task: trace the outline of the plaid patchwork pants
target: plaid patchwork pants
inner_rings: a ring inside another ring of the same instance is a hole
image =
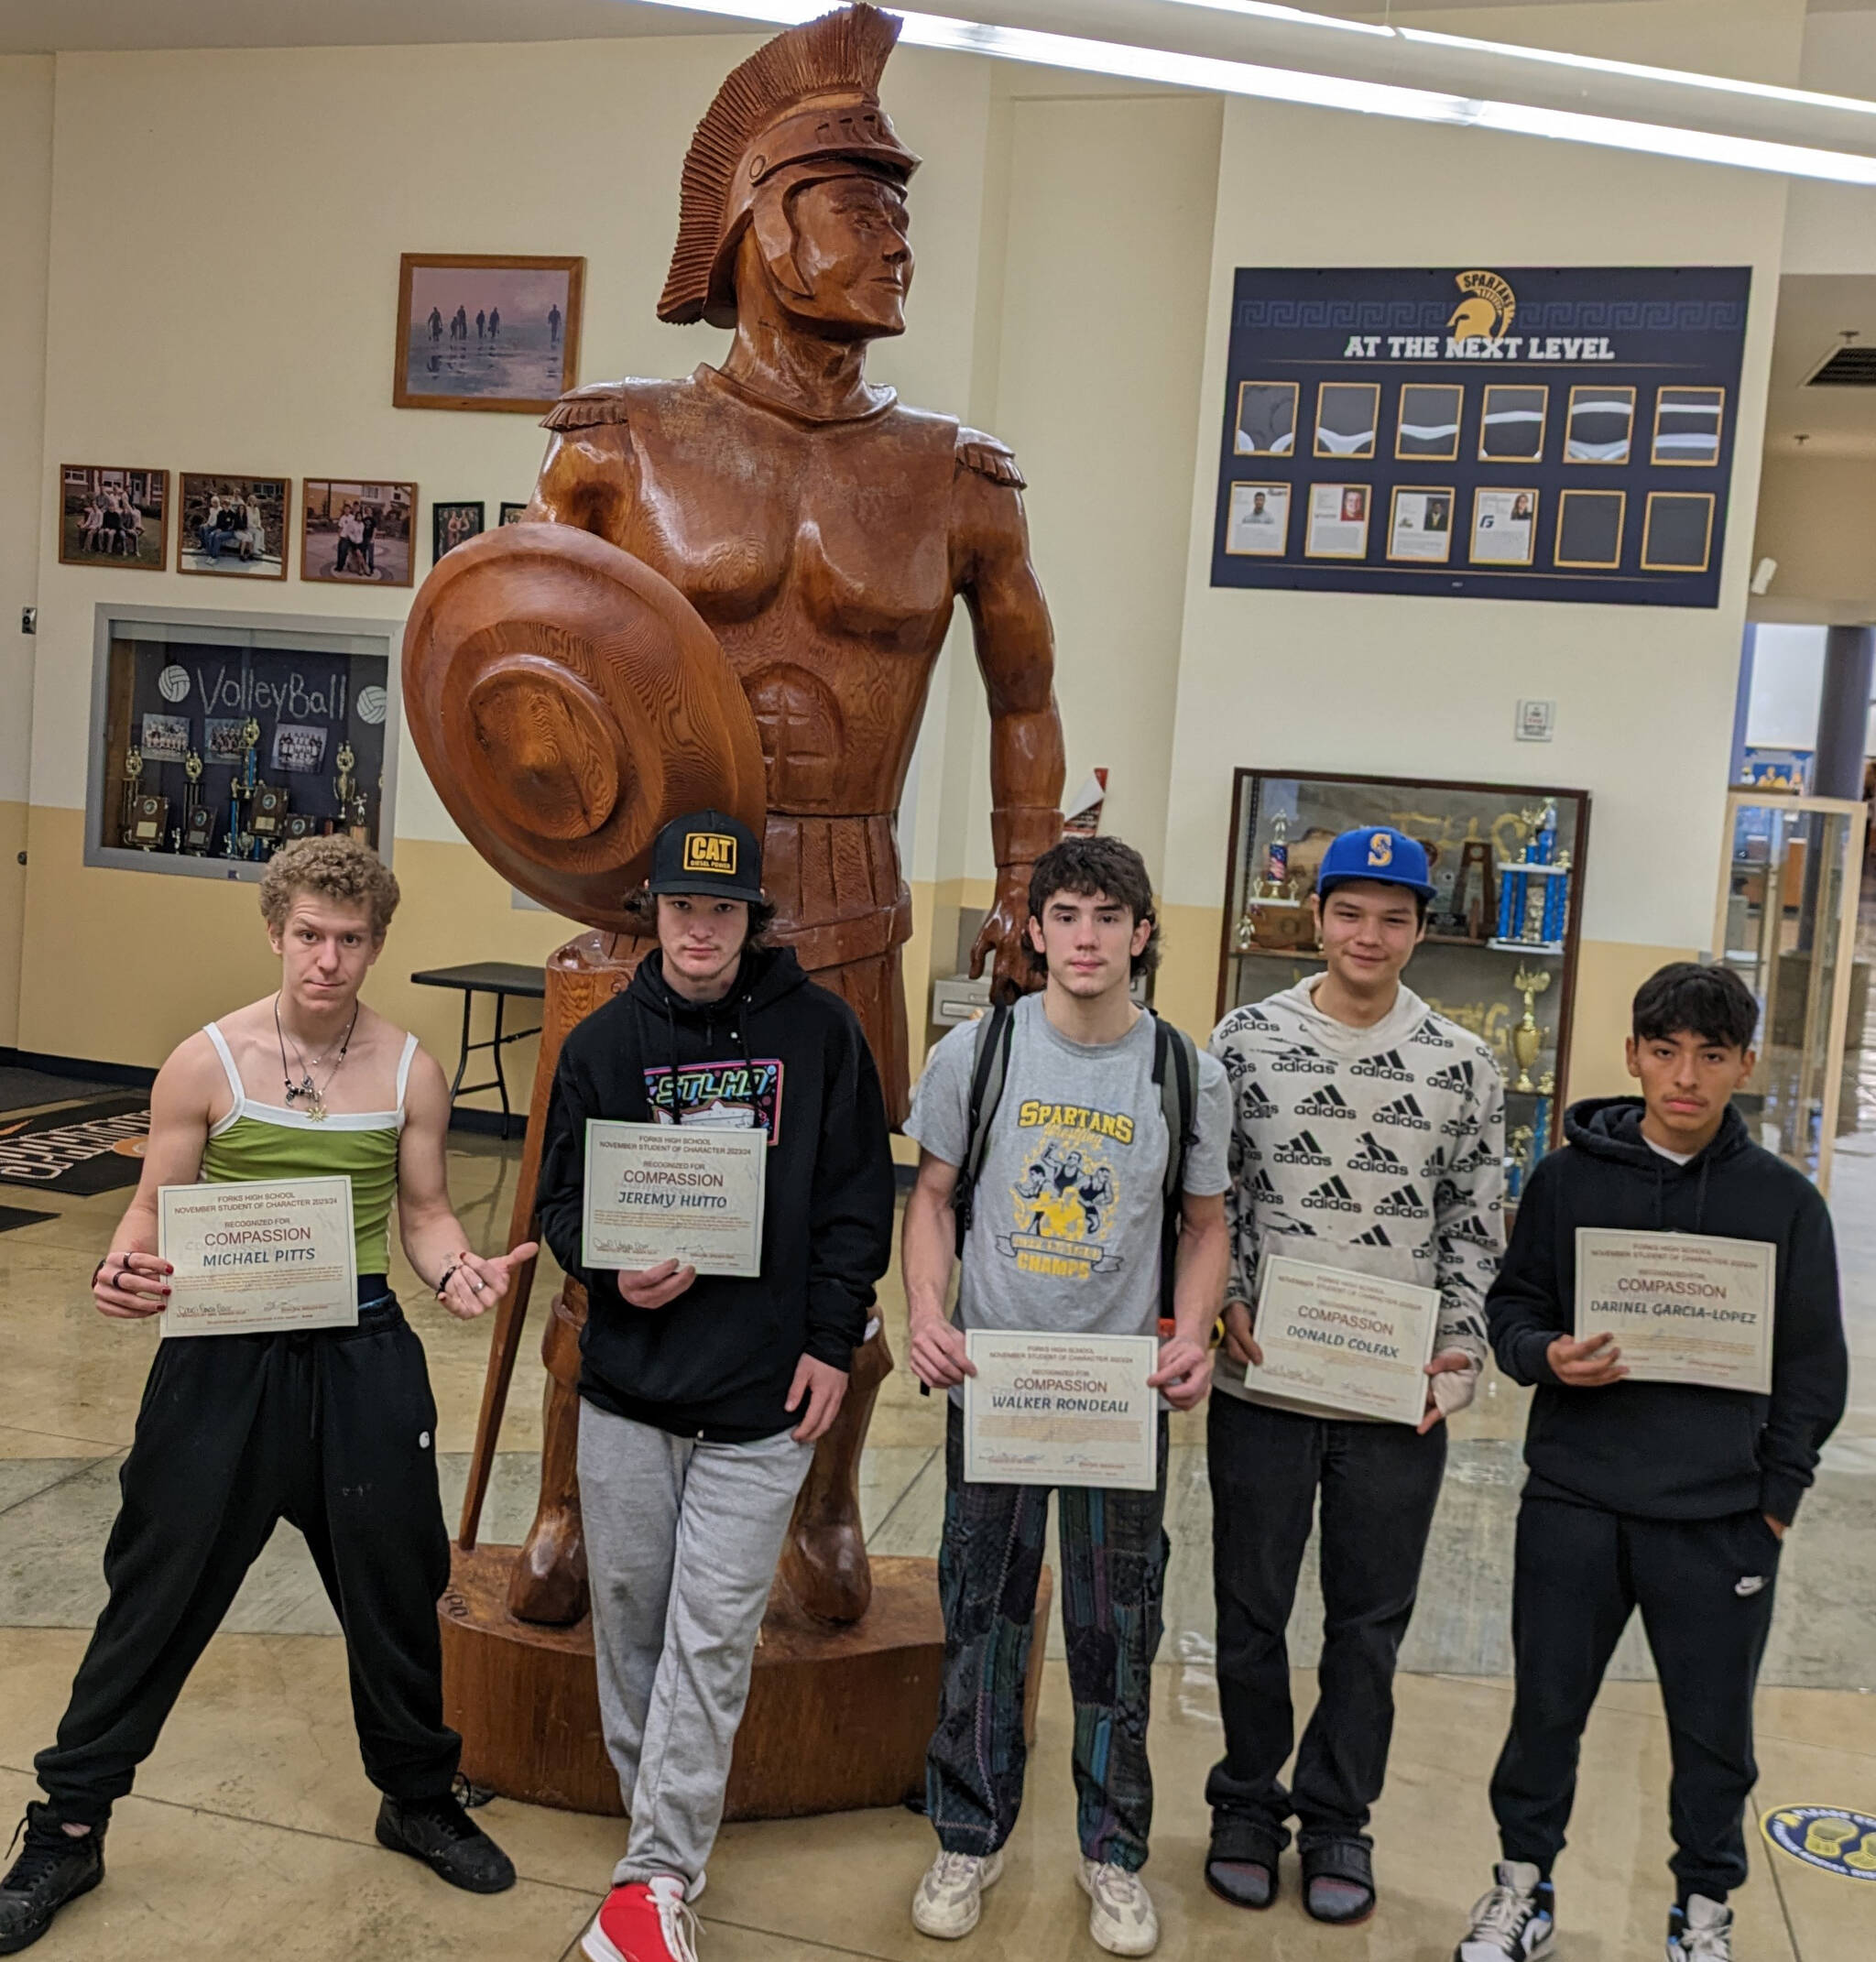
[[[962,1412],[952,1405],[946,1440],[946,1499],[938,1576],[945,1629],[944,1673],[938,1724],[927,1754],[926,1808],[944,1850],[984,1856],[1007,1841],[1020,1811],[1026,1764],[1022,1706],[1043,1553],[1050,1487],[965,1483]],[[1169,1434],[1163,1414],[1159,1423],[1158,1485],[1151,1492],[1086,1488],[1059,1488],[1060,1596],[1074,1717],[1073,1757],[1079,1845],[1086,1858],[1137,1871],[1147,1859],[1153,1796],[1147,1749],[1151,1668],[1161,1638],[1168,1542],[1163,1528]]]

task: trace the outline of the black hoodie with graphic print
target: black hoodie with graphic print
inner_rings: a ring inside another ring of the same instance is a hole
[[[565,1270],[588,1289],[580,1394],[602,1409],[677,1433],[734,1444],[769,1436],[801,1421],[784,1403],[802,1354],[845,1370],[864,1332],[890,1251],[895,1187],[886,1116],[876,1067],[856,1018],[845,1001],[812,983],[788,948],[746,951],[736,984],[722,1000],[693,1004],[668,986],[656,949],[640,963],[625,991],[574,1027],[561,1050],[544,1138],[538,1197],[541,1234]],[[581,1265],[585,1120],[748,1122],[769,1128],[760,1276],[700,1277],[667,1307],[649,1312],[623,1302],[610,1270],[588,1274]]]
[[[1848,1368],[1832,1226],[1824,1199],[1802,1173],[1752,1142],[1738,1112],[1729,1106],[1716,1138],[1684,1167],[1652,1150],[1641,1135],[1642,1100],[1627,1097],[1579,1102],[1565,1114],[1565,1146],[1538,1163],[1523,1194],[1507,1255],[1485,1303],[1490,1341],[1500,1366],[1516,1381],[1537,1386],[1526,1433],[1527,1494],[1584,1501],[1614,1511],[1656,1519],[1704,1519],[1755,1510],[1790,1522],[1847,1400]],[[1574,1333],[1577,1227],[1707,1235],[1770,1242],[1776,1248],[1772,1383],[1771,1396],[1689,1385],[1621,1380],[1601,1388],[1565,1387],[1551,1369],[1545,1352],[1557,1335]]]

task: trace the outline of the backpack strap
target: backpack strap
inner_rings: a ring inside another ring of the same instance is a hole
[[[975,1192],[988,1149],[989,1127],[1006,1081],[1013,1034],[1013,1009],[1007,1004],[997,1004],[978,1022],[975,1036],[965,1156],[952,1194],[957,1256],[962,1259],[973,1215]]]
[[[1172,1315],[1177,1246],[1183,1220],[1182,1207],[1185,1163],[1195,1137],[1195,1089],[1198,1065],[1195,1044],[1186,1032],[1155,1016],[1153,1081],[1159,1088],[1169,1143],[1163,1181],[1161,1247],[1161,1316]]]

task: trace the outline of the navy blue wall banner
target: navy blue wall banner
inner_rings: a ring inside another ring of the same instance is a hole
[[[1718,603],[1751,276],[1749,267],[1239,268],[1236,274],[1213,552],[1213,585],[1713,607]]]

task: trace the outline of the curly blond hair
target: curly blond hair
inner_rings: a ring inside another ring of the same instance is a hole
[[[368,906],[374,939],[383,939],[400,899],[398,880],[371,848],[343,834],[300,839],[284,846],[270,861],[259,888],[260,908],[270,932],[277,936],[283,931],[295,897],[309,892],[344,904],[365,903]]]

